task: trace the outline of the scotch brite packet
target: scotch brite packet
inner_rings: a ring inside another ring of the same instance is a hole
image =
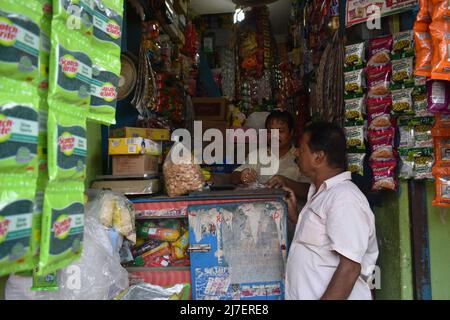
[[[8,77],[18,80],[31,82],[37,84],[39,76],[39,61],[40,38],[40,28],[39,24],[43,13],[40,2],[36,0],[21,1],[13,0],[2,0],[0,8],[0,76]]]
[[[93,32],[93,16],[94,0],[53,0],[53,21],[58,21],[60,22],[58,31],[65,29],[85,37],[91,37]]]
[[[48,117],[48,163],[49,177],[51,181],[72,180],[77,180],[81,181],[85,179],[86,175],[87,139],[86,128],[86,111],[82,108],[60,104],[60,106],[50,107]]]
[[[120,68],[120,62],[119,58],[116,59],[109,56],[102,57],[100,55],[92,53],[94,64],[92,70],[91,95],[90,105],[88,115],[88,119],[107,125],[115,124],[115,116],[117,100],[118,87]]]
[[[0,76],[0,172],[4,172],[16,174],[24,174],[36,177],[38,160],[37,155],[38,133],[38,109],[39,101],[36,88],[27,83],[5,78]]]
[[[82,249],[84,226],[84,186],[83,182],[69,181],[64,183],[56,182],[49,183],[44,196],[44,203],[42,223],[42,231],[39,267],[36,275],[41,276],[45,275],[65,267],[80,257]]]
[[[10,273],[31,270],[34,266],[33,254],[30,244],[30,240],[32,229],[32,221],[36,183],[36,180],[25,178],[19,175],[0,175],[0,276]]]
[[[90,101],[90,97],[92,73],[92,59],[86,52],[86,48],[90,47],[90,41],[80,34],[65,28],[63,24],[57,20],[52,20],[51,43],[48,102],[50,106],[63,102],[68,104],[82,106],[88,108]]]

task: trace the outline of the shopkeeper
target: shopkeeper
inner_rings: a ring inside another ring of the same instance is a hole
[[[279,166],[277,174],[270,176],[260,175],[261,169],[261,164],[249,164],[248,160],[252,155],[248,156],[245,163],[237,168],[231,175],[231,180],[233,184],[240,184],[249,185],[255,182],[258,182],[272,188],[281,187],[288,187],[294,191],[298,199],[305,199],[309,186],[309,179],[301,174],[298,167],[295,154],[296,150],[293,146],[294,128],[294,120],[291,114],[287,111],[275,110],[268,115],[265,122],[265,127],[269,132],[270,137],[270,130],[279,129]],[[253,151],[257,154],[258,150]]]

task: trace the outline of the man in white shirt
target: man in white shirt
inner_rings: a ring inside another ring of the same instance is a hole
[[[296,195],[290,188],[284,188],[289,193],[286,199],[289,210],[289,218],[296,227],[294,238],[289,251],[286,273],[286,299],[302,300],[331,299],[350,299],[367,300],[371,299],[371,291],[366,279],[372,274],[378,255],[374,216],[365,196],[351,180],[351,174],[347,170],[345,134],[340,127],[327,123],[314,123],[307,127],[302,137],[300,147],[297,154],[298,164],[301,171],[311,182],[306,204],[298,215]]]

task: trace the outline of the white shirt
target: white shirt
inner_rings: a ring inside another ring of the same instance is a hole
[[[295,181],[306,183],[310,183],[309,179],[302,175],[296,162],[295,151],[296,150],[293,146],[286,154],[279,158],[279,165],[278,170],[276,174],[289,178]],[[242,165],[234,170],[239,172],[244,170],[248,168],[252,169],[256,171],[258,175],[258,182],[262,183],[266,183],[272,176],[265,175],[261,175],[261,167],[269,167],[269,165],[265,166],[261,165],[260,163],[256,164],[249,164],[249,158],[252,158],[250,153],[246,160],[246,163]],[[252,151],[255,159],[259,159],[259,150]]]
[[[295,300],[319,300],[325,292],[340,261],[339,257],[333,250],[353,261],[361,264],[361,272],[363,276],[371,275],[378,256],[378,248],[376,237],[374,216],[366,198],[356,185],[351,182],[351,173],[347,171],[325,181],[316,193],[316,187],[311,183],[307,202],[300,213],[292,245],[289,250],[286,272],[286,299]],[[362,300],[371,299],[371,293],[368,285],[360,275],[348,299]]]

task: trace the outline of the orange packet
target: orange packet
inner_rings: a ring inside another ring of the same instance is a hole
[[[432,8],[431,4],[432,4],[431,0],[419,0],[419,10],[416,17],[416,22],[422,22],[431,23],[431,17],[432,11],[431,13]]]
[[[450,81],[450,25],[449,21],[435,20],[437,21],[433,21],[430,25],[430,32],[432,39],[433,48],[433,52],[431,62],[432,67],[431,74],[431,79],[436,79]]]
[[[441,167],[433,166],[433,174],[435,177],[435,198],[432,202],[433,206],[450,207],[450,167]]]
[[[450,5],[448,0],[429,0],[427,1],[431,2],[432,8],[432,12],[431,10],[432,16],[432,20],[435,21],[441,20],[443,21],[450,18]]]
[[[420,76],[430,77],[432,68],[431,63],[433,53],[432,40],[431,36],[429,32],[429,24],[426,22],[416,21],[413,28],[414,34],[414,39],[416,56],[415,71],[415,75]]]

